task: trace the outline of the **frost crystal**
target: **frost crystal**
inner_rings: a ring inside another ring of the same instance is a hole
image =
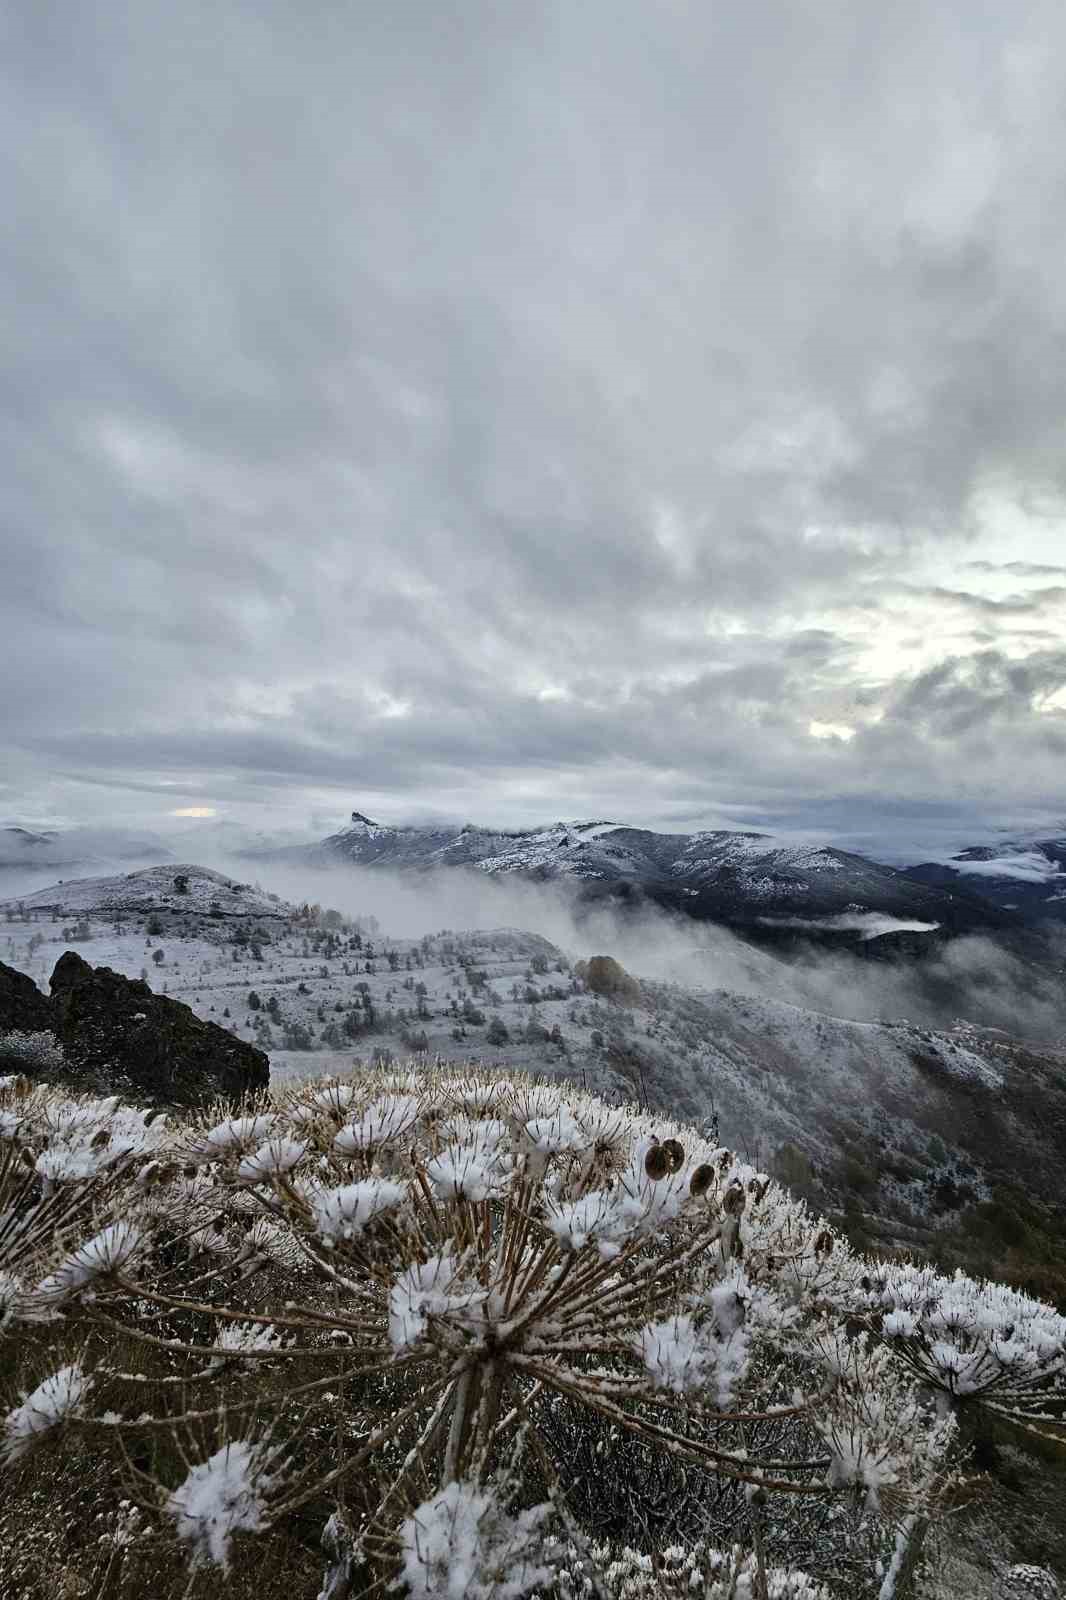
[[[550,1508],[544,1504],[512,1515],[493,1492],[466,1482],[454,1481],[418,1508],[401,1529],[402,1577],[409,1600],[521,1600],[551,1580],[551,1569],[543,1563],[543,1530]]]
[[[0,1337],[18,1318],[22,1294],[21,1285],[15,1276],[6,1270],[0,1270]]]
[[[237,1356],[249,1353],[274,1351],[282,1348],[282,1337],[276,1329],[253,1322],[228,1321],[223,1323],[216,1334],[215,1345],[221,1356]]]
[[[227,1569],[230,1540],[239,1531],[257,1532],[266,1527],[265,1498],[277,1479],[267,1471],[272,1459],[265,1447],[242,1439],[223,1446],[206,1461],[193,1466],[183,1483],[170,1494],[164,1511],[175,1520],[177,1536],[190,1546],[193,1567],[208,1561]]]
[[[344,1186],[319,1191],[310,1197],[315,1230],[322,1239],[330,1243],[352,1239],[362,1232],[373,1218],[402,1204],[406,1198],[406,1190],[402,1185],[382,1178],[373,1177]]]
[[[47,1378],[15,1408],[7,1414],[3,1426],[3,1437],[0,1441],[0,1463],[6,1465],[20,1458],[38,1438],[70,1418],[80,1415],[84,1401],[91,1386],[92,1378],[75,1363],[63,1367]]]
[[[97,1279],[116,1273],[137,1253],[143,1242],[141,1230],[131,1222],[120,1221],[109,1225],[71,1255],[34,1290],[34,1297],[47,1303],[61,1301],[80,1292]]]

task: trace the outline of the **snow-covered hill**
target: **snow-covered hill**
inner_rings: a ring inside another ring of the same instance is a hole
[[[60,882],[0,904],[0,915],[28,912],[35,917],[45,913],[61,918],[91,916],[114,919],[116,915],[155,914],[169,918],[282,918],[291,912],[277,897],[218,872],[191,864],[173,863],[117,875],[82,878]]]

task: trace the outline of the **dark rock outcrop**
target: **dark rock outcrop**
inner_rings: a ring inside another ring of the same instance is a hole
[[[0,962],[0,1033],[52,1031],[53,1023],[51,1004],[27,975]]]
[[[52,1032],[61,1044],[65,1059],[61,1081],[93,1093],[116,1093],[162,1105],[204,1105],[218,1096],[241,1098],[269,1084],[269,1060],[265,1053],[238,1039],[216,1024],[201,1019],[185,1003],[154,994],[146,982],[129,979],[106,967],[93,968],[75,952],[67,951],[58,962],[51,977],[51,997],[44,996],[26,975],[0,964],[0,1031]]]
[[[269,1062],[265,1053],[238,1039],[216,1024],[201,1019],[185,1003],[154,994],[145,981],[129,979],[107,967],[93,968],[75,952],[67,950],[58,962],[51,977],[53,1028],[70,1062],[93,1074],[114,1071],[140,1091],[158,1100],[187,1105],[203,1103],[218,1095],[237,1098],[268,1086]]]

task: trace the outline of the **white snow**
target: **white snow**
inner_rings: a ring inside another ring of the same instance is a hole
[[[193,1566],[209,1562],[227,1569],[232,1537],[239,1531],[260,1532],[266,1525],[266,1494],[275,1480],[268,1470],[271,1460],[264,1448],[242,1439],[225,1444],[206,1461],[193,1466],[183,1483],[171,1493],[163,1509],[175,1521],[177,1536],[190,1547]]]
[[[3,1424],[3,1437],[0,1441],[0,1462],[7,1464],[20,1458],[40,1436],[59,1426],[69,1418],[80,1416],[93,1380],[76,1362],[63,1367],[48,1377],[7,1414]]]

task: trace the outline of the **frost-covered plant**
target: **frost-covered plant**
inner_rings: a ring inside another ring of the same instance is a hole
[[[1066,1319],[1049,1306],[1003,1284],[973,1281],[959,1272],[948,1278],[927,1267],[899,1264],[877,1270],[864,1284],[873,1322],[898,1362],[937,1393],[943,1411],[978,1405],[1033,1432],[1060,1425],[1066,1396]]]
[[[119,1441],[140,1430],[198,1437],[181,1484],[136,1481],[136,1494],[199,1562],[227,1566],[234,1533],[256,1538],[325,1494],[348,1502],[333,1567],[417,1593],[521,1596],[545,1585],[543,1536],[550,1515],[581,1546],[563,1417],[733,1490],[751,1510],[758,1584],[769,1583],[762,1545],[788,1524],[775,1507],[816,1506],[825,1531],[830,1510],[907,1529],[931,1513],[953,1424],[922,1399],[924,1332],[882,1326],[899,1306],[877,1300],[868,1267],[774,1182],[694,1130],[525,1080],[466,1073],[376,1071],[342,1084],[298,1086],[236,1116],[231,1110],[172,1129],[113,1103],[0,1092],[0,1117],[9,1117],[0,1170],[13,1176],[0,1231],[0,1317],[11,1339],[34,1318],[46,1334],[85,1330],[98,1352],[115,1336],[144,1354],[134,1373],[98,1354],[84,1372],[97,1412],[86,1417],[86,1390],[48,1410],[46,1383],[13,1406],[4,1425],[22,1450],[61,1425]],[[1028,1316],[1027,1347],[1045,1352],[1027,1381],[1054,1385],[1060,1366],[1045,1308]],[[813,1594],[788,1573],[787,1546],[776,1591],[783,1597]],[[739,1597],[750,1575],[744,1559],[728,1580]],[[31,1399],[49,1426],[29,1426]]]
[[[750,1600],[829,1600],[829,1592],[803,1571],[760,1564],[758,1557],[737,1547],[723,1551],[702,1545],[669,1547],[653,1555],[625,1546],[613,1551],[607,1546],[595,1546],[585,1560],[571,1547],[560,1560],[556,1582],[560,1600],[582,1600],[595,1594],[597,1585],[608,1600]]]

